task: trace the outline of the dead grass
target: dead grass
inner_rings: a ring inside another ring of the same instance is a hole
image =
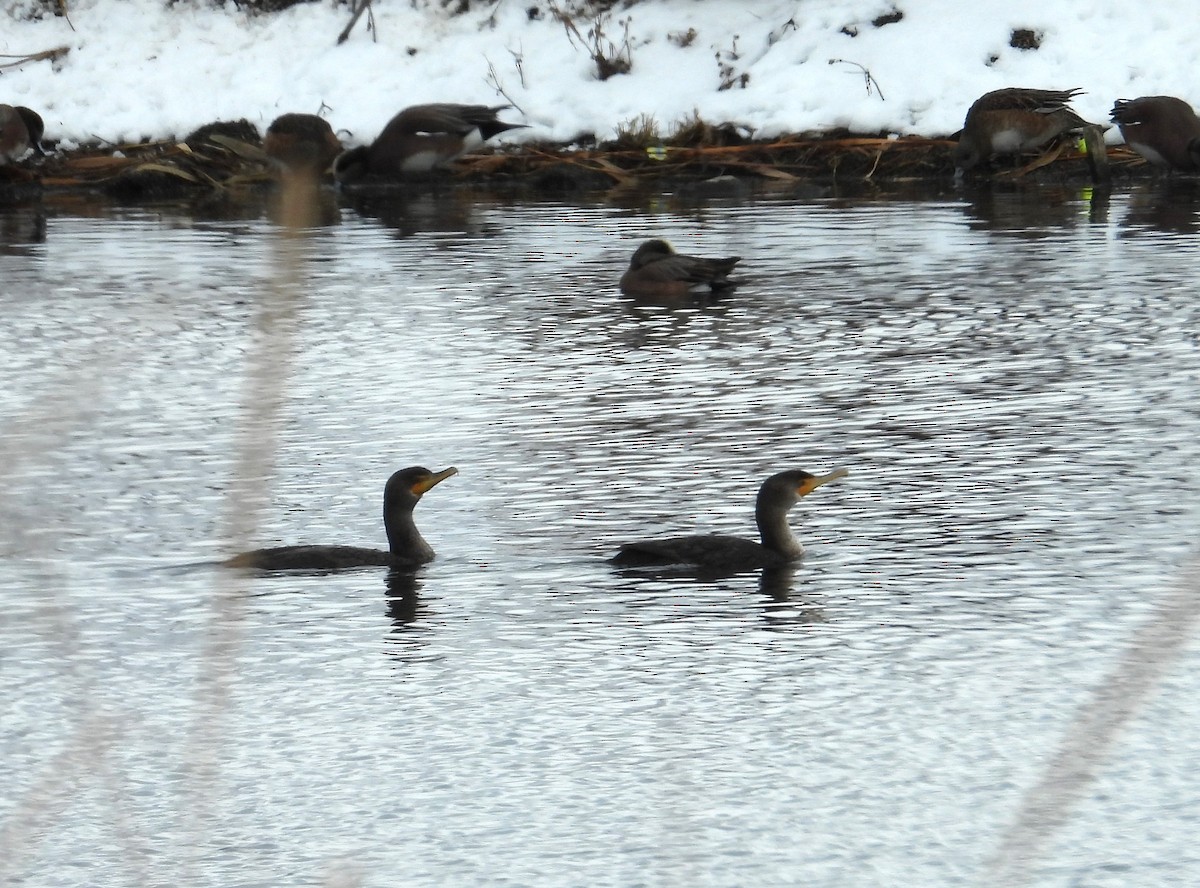
[[[497,146],[458,160],[447,177],[459,182],[532,183],[556,181],[555,171],[563,171],[593,187],[731,175],[780,181],[801,180],[832,182],[939,179],[952,176],[955,142],[951,139],[841,133],[785,136],[764,140],[736,124],[708,122],[695,112],[667,129],[651,115],[639,115],[620,125],[616,139],[586,148],[547,142]],[[171,140],[97,146],[21,165],[0,168],[0,185],[35,185],[49,189],[100,189],[128,198],[165,198],[265,186],[276,179],[271,165],[253,143],[219,134],[209,139]],[[1068,144],[1056,156],[1044,155],[1037,165],[1015,164],[994,174],[1006,178],[1089,178],[1086,156]],[[1122,145],[1109,149],[1109,164],[1117,171],[1143,170],[1145,161]]]
[[[551,15],[562,24],[570,43],[587,53],[595,65],[598,79],[605,80],[616,75],[629,73],[633,68],[630,18],[618,19],[615,24],[622,30],[618,38],[611,37],[612,16],[609,4],[585,3],[576,7],[563,8],[551,1],[549,8]]]

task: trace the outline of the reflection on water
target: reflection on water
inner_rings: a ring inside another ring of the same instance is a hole
[[[1195,225],[1200,196],[1189,180],[1166,179],[1109,193],[1009,186],[922,195],[613,195],[570,203],[431,188],[390,196],[321,194],[312,228],[280,249],[272,199],[124,208],[65,198],[0,210],[0,420],[3,424],[0,680],[7,713],[0,730],[0,875],[15,884],[250,884],[341,880],[354,884],[971,884],[1061,731],[1194,544],[1200,486]],[[1164,885],[1194,882],[1195,653],[1188,655],[1133,725],[1037,874],[1038,884]],[[417,521],[439,558],[418,571],[231,578],[210,566],[233,548],[228,511],[252,414],[250,360],[278,331],[263,325],[284,256],[298,283],[289,306],[291,356],[265,478],[269,499],[254,540],[381,545],[377,480],[408,464],[458,465],[454,488],[422,502]],[[808,555],[791,569],[714,578],[620,572],[606,560],[624,540],[692,532],[750,534],[755,491],[767,473],[847,465],[853,473],[791,513]],[[683,253],[743,256],[744,286],[721,300],[648,303],[620,296],[615,284],[638,242],[664,235]]]
[[[1164,176],[1158,180],[1134,186],[1128,197],[1126,214],[1123,220],[1122,233],[1128,236],[1154,232],[1189,234],[1195,233],[1200,227],[1200,182],[1193,178]]]
[[[426,187],[413,193],[399,192],[366,192],[352,193],[345,198],[347,205],[361,218],[377,221],[381,227],[392,230],[400,237],[441,232],[458,236],[480,237],[489,235],[478,219],[476,202],[468,195],[445,187],[430,188]]]
[[[47,224],[45,214],[39,202],[30,202],[0,208],[0,255],[25,256],[29,255],[29,247],[45,241]]]
[[[417,572],[407,569],[394,568],[387,571],[386,590],[387,611],[396,631],[402,631],[417,621],[420,608],[419,592],[421,585]]]
[[[1110,195],[1105,189],[1087,189],[1081,195],[1079,187],[1051,186],[1031,190],[1020,185],[999,183],[995,184],[984,183],[965,190],[964,195],[967,199],[967,210],[974,227],[1013,237],[1037,239],[1056,229],[1077,227],[1081,221],[1091,224],[1104,224],[1107,220]]]
[[[1032,189],[1014,185],[983,186],[966,190],[967,206],[974,226],[1000,234],[1031,239],[1041,238],[1056,229],[1079,227],[1083,224],[1104,226],[1110,223],[1110,213],[1115,206],[1118,214],[1116,230],[1123,237],[1145,232],[1193,234],[1200,228],[1200,179],[1164,176],[1158,179],[1138,183],[1116,196],[1104,188],[1078,190],[1063,186]]]

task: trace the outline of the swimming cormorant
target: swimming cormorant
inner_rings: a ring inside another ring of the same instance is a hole
[[[418,466],[399,470],[390,477],[385,487],[383,516],[390,549],[382,550],[350,546],[306,545],[265,548],[242,553],[224,562],[225,566],[266,571],[281,570],[337,570],[368,566],[414,567],[434,559],[435,553],[418,531],[413,520],[413,510],[423,494],[442,481],[458,472],[453,466],[437,473]]]
[[[787,515],[792,506],[817,487],[847,475],[847,469],[838,469],[818,477],[804,471],[790,470],[773,475],[763,482],[758,494],[755,513],[762,543],[726,535],[700,535],[641,541],[624,544],[612,559],[613,564],[630,567],[648,567],[678,565],[716,571],[736,571],[784,565],[800,557],[805,551],[788,526]]]

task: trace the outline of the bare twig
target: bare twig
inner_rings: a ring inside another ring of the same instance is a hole
[[[57,0],[58,14],[66,20],[72,31],[76,30],[69,16],[66,0]]]
[[[26,55],[0,54],[0,59],[16,59],[16,61],[0,63],[0,69],[15,68],[27,63],[45,60],[56,61],[67,54],[70,50],[70,46],[61,46],[56,48]]]
[[[751,77],[748,72],[738,73],[733,63],[741,59],[741,55],[738,49],[738,35],[734,34],[732,38],[730,50],[718,50],[715,54],[718,64],[718,70],[721,81],[717,91],[724,91],[736,86],[745,89]]]
[[[869,70],[861,64],[849,60],[839,59],[829,59],[828,64],[832,65],[837,63],[852,65],[860,69],[863,75],[867,94],[871,95],[873,91],[878,94],[882,102],[886,100],[879,85]]]
[[[794,18],[790,18],[779,28],[773,31],[768,34],[768,46],[772,46],[779,41],[787,30],[799,31]]]
[[[494,88],[496,92],[500,95],[512,106],[523,114],[525,113],[516,100],[511,97],[506,90],[492,62],[485,55],[485,59],[488,64],[488,73],[486,82]]]
[[[1177,664],[1187,644],[1193,641],[1196,625],[1200,617],[1200,562],[1193,561],[1134,636],[1107,676],[1077,711],[1056,754],[1050,758],[1039,782],[1026,793],[1015,821],[1010,825],[990,863],[986,885],[1015,886],[1031,884],[1037,867],[1056,835],[1095,780],[1125,728],[1154,697],[1168,671]]]
[[[527,89],[527,84],[525,78],[523,67],[523,46],[520,51],[508,50],[513,57],[514,65],[518,73],[521,85],[523,89]]]
[[[275,273],[272,285],[261,292],[254,321],[256,341],[249,354],[243,398],[244,416],[238,432],[235,467],[227,501],[229,508],[224,535],[236,550],[245,548],[256,535],[268,503],[268,485],[278,448],[278,433],[296,348],[297,314],[303,288],[306,260],[311,248],[309,231],[316,213],[317,184],[296,177],[284,177],[280,209],[281,226],[274,248]],[[246,609],[242,578],[227,571],[218,577],[211,603],[213,611],[197,680],[195,707],[196,717],[188,738],[187,767],[188,807],[196,840],[213,806],[212,788],[221,765],[220,750],[243,638],[242,625]]]
[[[351,20],[339,35],[336,43],[340,45],[348,39],[350,33],[364,12],[368,12],[368,22],[367,29],[372,35],[373,40],[378,39],[373,16],[372,0],[356,0]]]

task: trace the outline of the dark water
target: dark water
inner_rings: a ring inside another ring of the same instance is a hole
[[[1200,509],[1199,190],[1181,181],[1104,194],[1054,189],[796,200],[779,194],[728,203],[657,194],[567,204],[452,193],[328,205],[327,226],[287,239],[266,206],[121,208],[74,199],[0,210],[0,420],[5,440],[0,507],[0,881],[18,885],[984,885],[986,863],[1072,721],[1194,550]],[[1034,874],[1038,886],[1166,886],[1199,882],[1200,689],[1194,643],[1126,731]],[[812,494],[792,514],[809,554],[789,577],[741,575],[713,581],[621,575],[604,562],[621,540],[705,529],[750,535],[757,483],[784,467],[824,472],[840,465],[851,475]],[[233,577],[210,564],[241,546],[303,541],[383,545],[378,503],[388,474],[413,463],[461,471],[425,497],[416,518],[440,557],[413,578],[366,570],[333,576]],[[744,256],[745,285],[726,300],[655,304],[622,298],[614,284],[639,239],[665,235],[683,252]]]

